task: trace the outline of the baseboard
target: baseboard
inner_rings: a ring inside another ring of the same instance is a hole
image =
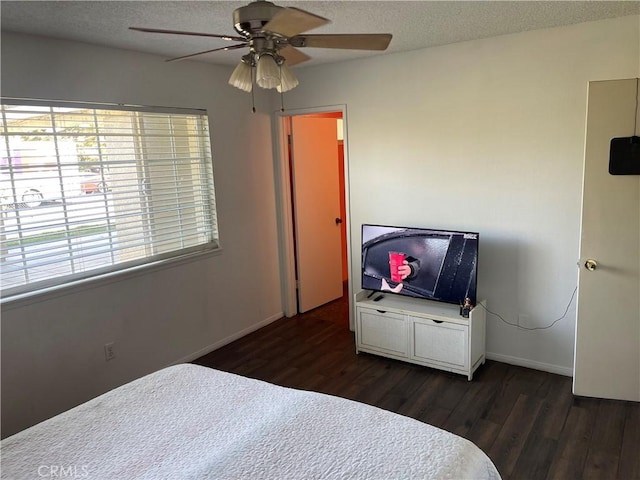
[[[168,365],[169,366],[191,362],[228,344],[279,319],[283,318],[283,312],[278,312],[270,317],[241,331],[236,333],[208,346],[201,349]]]
[[[564,367],[556,365],[539,362],[518,357],[494,353],[486,352],[485,356],[487,359],[518,366],[534,369],[570,377],[573,377],[573,369],[568,367]]]
[[[281,311],[264,320],[208,346],[201,349],[170,364],[171,365],[190,362],[199,358],[255,331],[285,316]],[[573,376],[573,369],[569,367],[565,367],[502,354],[486,352],[485,356],[487,359],[509,364],[533,369],[561,375],[571,377]]]

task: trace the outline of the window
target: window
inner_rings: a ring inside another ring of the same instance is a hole
[[[0,126],[0,261],[2,294],[6,297],[135,266],[218,247],[212,165],[206,112],[199,110],[165,109],[2,99]]]

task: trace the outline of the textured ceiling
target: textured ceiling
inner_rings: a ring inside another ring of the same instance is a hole
[[[317,29],[311,33],[393,33],[393,39],[386,54],[524,31],[579,23],[640,13],[640,1],[360,1],[284,1],[275,3],[281,6],[294,6],[333,20],[331,24]],[[233,1],[4,1],[0,3],[1,30],[53,37],[155,54],[169,58],[224,46],[226,42],[219,39],[135,32],[128,30],[129,26],[147,27],[235,35],[232,24],[232,10],[248,3]],[[308,48],[304,51],[313,58],[305,66],[382,54],[376,52]],[[244,50],[209,53],[191,60],[219,64],[236,65]]]

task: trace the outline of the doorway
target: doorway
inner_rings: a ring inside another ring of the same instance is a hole
[[[345,105],[310,109],[289,111],[277,114],[276,127],[278,136],[276,162],[278,185],[277,184],[283,301],[283,312],[288,317],[310,310],[345,295],[349,299],[351,295],[349,238],[348,171],[348,158]]]

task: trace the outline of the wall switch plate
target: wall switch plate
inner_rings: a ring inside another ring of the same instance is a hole
[[[109,361],[114,359],[115,358],[115,354],[114,343],[112,342],[104,345],[105,361]]]

